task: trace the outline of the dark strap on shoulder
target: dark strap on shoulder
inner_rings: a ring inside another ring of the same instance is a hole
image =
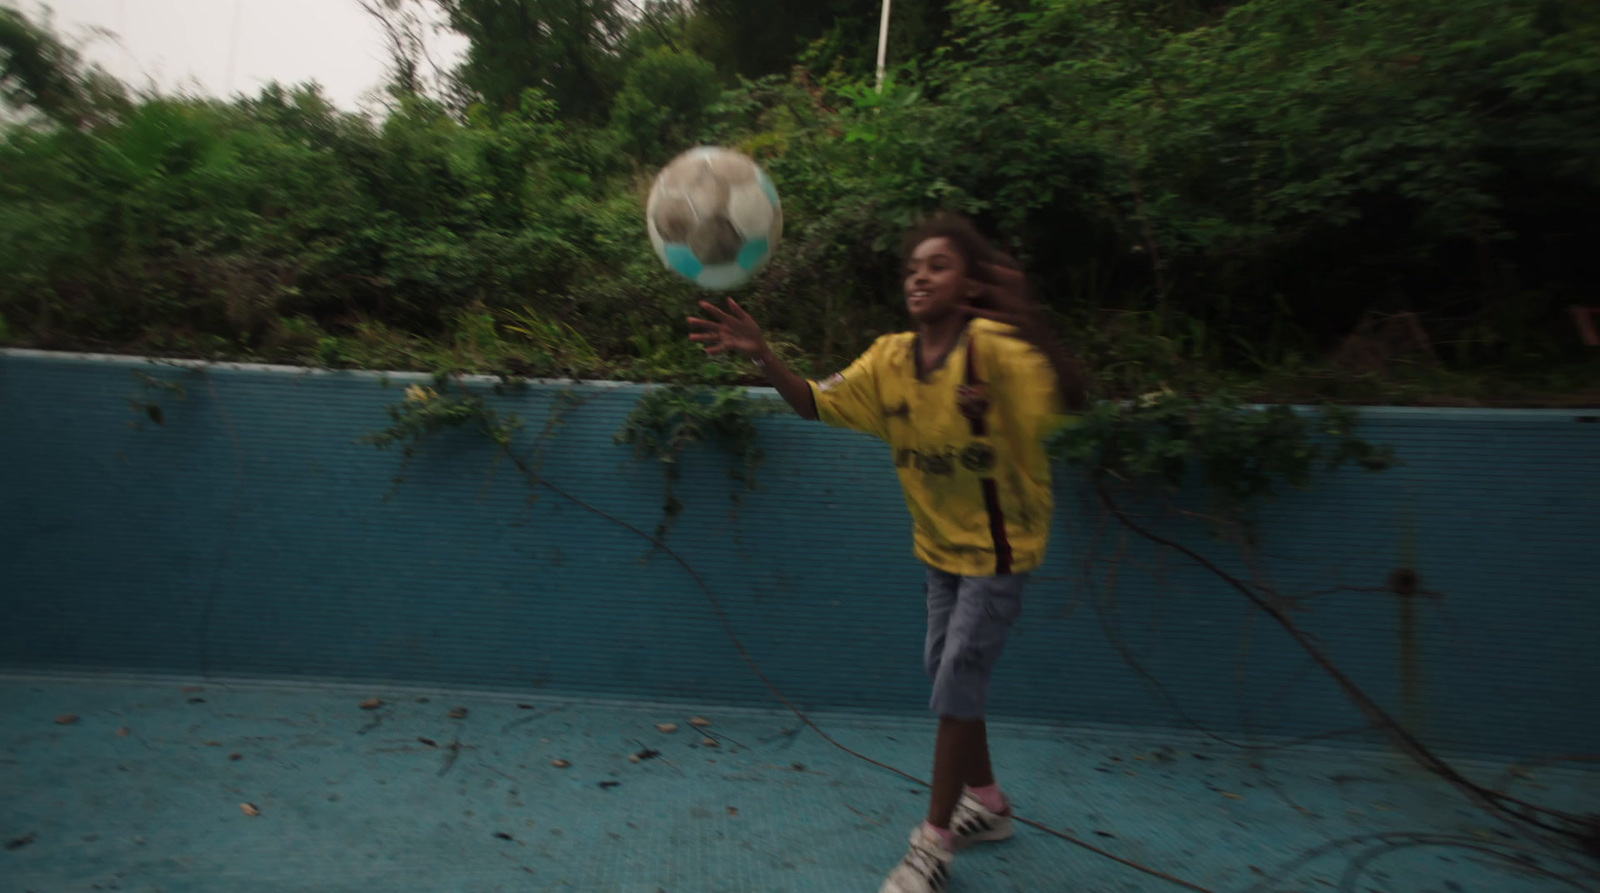
[[[985,474],[980,479],[980,485],[988,517],[995,556],[994,574],[1007,575],[1012,572],[1012,551],[1006,529],[1005,520],[996,483],[992,476]],[[969,330],[964,377],[965,383],[970,386],[982,385],[977,368],[976,333]],[[973,437],[982,437],[986,435],[986,423],[983,414],[968,417]],[[993,396],[985,394],[986,400]]]
[[[964,375],[964,383],[969,386],[983,385],[977,369],[976,333],[969,330]],[[978,437],[986,436],[986,422],[982,414],[968,417],[972,435]]]

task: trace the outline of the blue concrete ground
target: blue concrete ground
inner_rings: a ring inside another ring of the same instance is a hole
[[[514,698],[497,694],[281,684],[0,676],[0,893],[255,891],[705,891],[875,891],[926,803],[921,788],[836,750],[784,712]],[[1575,869],[1510,837],[1458,795],[1390,756],[1330,746],[1242,751],[1192,736],[996,724],[993,735],[996,762],[1021,811],[1104,848],[1222,893],[1336,890],[1389,893],[1500,893],[1574,888],[1518,867],[1517,858],[1572,875]],[[1156,891],[1181,889],[1025,827],[1015,840],[958,856],[954,891]],[[816,719],[846,745],[919,774],[930,761],[930,721],[822,715]],[[1568,806],[1596,802],[1600,774],[1548,768],[1508,775],[1527,793]],[[1382,832],[1420,832],[1423,838],[1351,839]],[[1474,775],[1492,781],[1502,767],[1472,764]],[[1440,847],[1444,834],[1482,848]],[[697,713],[712,721],[702,734],[688,722]]]

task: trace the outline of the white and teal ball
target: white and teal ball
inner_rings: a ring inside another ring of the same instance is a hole
[[[749,156],[723,147],[697,147],[678,156],[660,171],[651,189],[646,210],[649,237],[666,267],[707,289],[727,290],[745,283],[769,261],[782,235],[782,209],[776,189],[764,171]]]

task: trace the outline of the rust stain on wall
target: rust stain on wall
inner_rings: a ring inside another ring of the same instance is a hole
[[[1419,565],[1414,511],[1408,498],[1399,520],[1398,566],[1390,575],[1389,586],[1394,595],[1398,617],[1399,667],[1402,700],[1401,719],[1409,731],[1419,736],[1423,733],[1424,710],[1423,697],[1423,675],[1420,636],[1420,620],[1417,601],[1420,579],[1416,569]]]

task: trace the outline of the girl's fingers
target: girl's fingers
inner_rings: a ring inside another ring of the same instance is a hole
[[[733,312],[740,321],[753,322],[753,320],[747,312],[733,299],[729,297],[728,303]]]
[[[707,301],[700,301],[699,304],[705,311],[715,319],[724,323],[731,321],[732,317],[722,309]]]
[[[1015,306],[1027,305],[1030,301],[1030,289],[1026,274],[1018,270],[996,265],[989,265],[990,283],[984,287],[984,291],[999,302]]]
[[[694,317],[688,317],[687,320],[690,325],[708,328],[715,328],[720,324]]]
[[[988,284],[983,287],[983,291],[992,297],[1008,303],[1024,303],[1027,299],[1027,291],[1025,282],[1019,281]]]
[[[1021,283],[1025,281],[1026,277],[1019,267],[997,264],[987,264],[987,270],[993,281],[1001,283]]]
[[[713,332],[690,333],[689,340],[697,342],[719,342],[721,338],[720,334]]]

